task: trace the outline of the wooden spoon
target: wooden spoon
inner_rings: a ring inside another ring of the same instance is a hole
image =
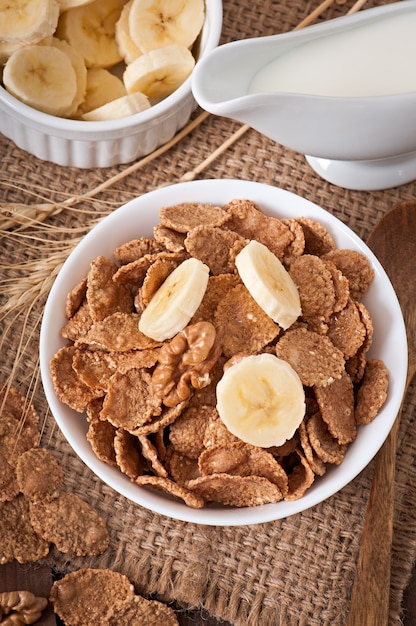
[[[385,442],[377,454],[369,501],[364,526],[348,618],[347,626],[388,626],[389,613],[391,559],[391,549],[393,533],[395,461],[401,409]],[[416,373],[416,283],[414,266],[416,258],[416,202],[403,202],[392,209],[382,218],[370,235],[367,243],[383,266],[391,281],[401,306],[405,323],[408,341],[409,363],[405,391]]]

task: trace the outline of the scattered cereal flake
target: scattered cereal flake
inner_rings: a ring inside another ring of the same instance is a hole
[[[285,332],[276,345],[276,353],[278,357],[287,361],[298,374],[304,386],[324,386],[341,377],[345,362],[342,352],[334,346],[329,338],[303,328],[299,328]]]
[[[341,350],[346,360],[353,356],[363,344],[366,336],[366,329],[361,320],[361,316],[358,308],[355,302],[350,299],[344,309],[332,315],[328,323],[328,336],[336,347]]]
[[[136,260],[146,255],[155,254],[163,250],[163,246],[153,239],[145,237],[139,237],[141,238],[134,239],[119,246],[114,250],[114,256],[120,265],[124,265]]]
[[[247,443],[240,441],[229,444],[222,444],[209,447],[200,455],[198,463],[200,471],[202,475],[225,474],[243,476],[260,476],[266,478],[271,482],[277,485],[282,493],[283,497],[287,494],[288,486],[287,475],[281,466],[270,452]]]
[[[25,451],[37,445],[40,439],[39,426],[39,417],[34,407],[16,388],[12,387],[8,389],[5,386],[0,392],[0,454],[6,458],[11,465],[15,465],[17,458]]]
[[[175,450],[189,457],[194,459],[198,458],[204,448],[204,437],[206,428],[212,415],[215,410],[213,407],[202,405],[198,407],[194,406],[186,408],[170,427],[169,435],[169,439]]]
[[[117,372],[110,378],[108,392],[105,397],[101,414],[101,419],[106,419],[115,426],[123,428],[133,433],[138,427],[150,422],[153,416],[160,415],[162,411],[161,404],[161,399],[154,396],[152,388],[151,375],[143,369],[130,369],[124,375]]]
[[[108,569],[92,569],[84,568],[69,574],[54,582],[49,598],[54,607],[54,611],[64,622],[68,626],[102,626],[107,623],[114,611],[115,604],[119,602],[127,602],[135,596],[134,588],[126,576]]]
[[[188,481],[192,480],[200,476],[200,473],[197,459],[191,458],[175,450],[172,445],[169,445],[167,450],[166,461],[166,466],[170,475],[175,482],[182,486],[186,487]]]
[[[16,476],[15,466],[9,463],[5,456],[0,455],[0,502],[11,500],[16,497],[19,493],[20,489],[17,481]]]
[[[67,323],[61,328],[61,336],[64,338],[74,342],[85,335],[86,335],[93,323],[87,302],[84,302]]]
[[[366,364],[363,378],[361,382],[356,396],[355,419],[358,424],[369,424],[376,416],[382,407],[387,397],[388,381],[388,371],[383,361],[378,359],[369,359]]]
[[[68,320],[72,318],[77,311],[85,300],[87,287],[87,278],[84,278],[76,285],[72,291],[68,293],[66,300],[66,316]]]
[[[157,476],[167,477],[168,473],[165,467],[162,463],[159,457],[157,449],[154,445],[150,440],[148,436],[142,435],[138,435],[138,439],[140,444],[141,450],[143,456],[147,461],[153,473]]]
[[[90,505],[75,494],[64,491],[60,496],[48,501],[30,502],[30,518],[33,528],[44,540],[55,544],[58,550],[63,553],[70,553],[78,556],[97,555],[103,553],[109,545],[109,536],[107,528],[103,520]]]
[[[242,282],[237,274],[226,273],[218,276],[210,276],[208,280],[207,287],[201,303],[190,322],[192,324],[201,321],[211,321],[214,319],[214,315],[219,303],[223,300],[233,287]]]
[[[224,474],[210,474],[212,475],[202,476],[188,482],[188,488],[208,502],[214,502],[237,507],[243,507],[263,505],[263,504],[280,501],[283,497],[282,493],[278,486],[267,479],[263,477],[253,476],[244,476]]]
[[[133,350],[148,349],[160,345],[142,333],[138,328],[139,314],[135,313],[127,313],[117,312],[110,315],[100,322],[94,323],[86,335],[77,341],[77,345],[82,345],[86,344],[94,347],[117,352]]]
[[[325,463],[329,463],[339,465],[344,459],[347,448],[346,444],[340,444],[338,440],[334,437],[330,433],[327,425],[318,411],[316,414],[309,419],[306,425],[306,429],[313,449],[321,460]]]
[[[291,501],[296,500],[302,497],[306,491],[313,483],[315,479],[315,476],[313,471],[303,454],[302,454],[298,448],[291,456],[291,465],[290,470],[288,473],[288,492],[284,500]]]
[[[114,440],[114,445],[116,462],[121,471],[134,481],[139,476],[143,474],[146,468],[146,464],[140,449],[138,438],[132,435],[127,431],[121,428],[118,428]]]
[[[161,208],[160,213],[160,221],[161,225],[181,233],[185,233],[202,224],[208,224],[216,226],[221,226],[224,222],[227,216],[223,208],[211,204],[195,203],[181,203],[176,205]]]
[[[112,466],[117,466],[114,445],[114,440],[116,433],[116,429],[110,422],[97,419],[90,421],[87,433],[87,439],[90,443],[91,447],[97,458]]]
[[[156,241],[162,245],[168,250],[174,252],[184,251],[184,241],[186,234],[184,233],[180,233],[170,228],[168,228],[158,223],[153,230],[154,237]]]
[[[33,501],[46,500],[57,497],[61,494],[63,487],[63,471],[53,455],[49,450],[42,448],[32,448],[21,455],[17,462],[16,471],[16,475],[20,490],[29,500]]]
[[[290,267],[290,275],[298,288],[302,312],[302,318],[306,320],[313,318],[327,320],[334,311],[335,299],[335,291],[331,273],[324,262],[318,257],[313,255],[305,254],[295,260]]]
[[[29,502],[22,493],[12,500],[4,502],[0,502],[0,565],[11,561],[15,559],[20,563],[27,563],[36,561],[46,556],[49,551],[49,542],[45,540],[37,534],[32,526],[29,514]]]
[[[286,249],[293,239],[293,235],[288,226],[281,220],[275,217],[268,216],[261,212],[256,204],[249,200],[233,200],[224,207],[228,212],[229,216],[224,225],[228,228],[238,233],[243,237],[249,239],[254,239],[265,245],[282,261]]]
[[[113,281],[113,277],[117,270],[117,265],[105,257],[99,256],[91,263],[90,270],[87,277],[87,289],[86,296],[90,311],[91,316],[94,322],[100,321],[112,314],[118,312],[128,313],[133,311],[133,297],[130,289],[123,285],[118,284]]]
[[[173,497],[184,501],[189,506],[193,508],[202,508],[204,505],[204,501],[202,497],[168,478],[148,475],[142,475],[137,478],[135,482],[140,486],[147,486],[163,492]]]
[[[374,271],[367,257],[358,251],[349,249],[335,249],[325,254],[324,258],[333,262],[338,268],[347,278],[349,282],[350,297],[354,300],[360,300],[367,291],[374,276]]]
[[[332,236],[323,224],[306,217],[302,216],[294,219],[301,225],[304,233],[305,245],[304,253],[319,256],[321,256],[335,249],[336,245]]]
[[[354,441],[356,434],[356,425],[354,413],[354,394],[353,385],[350,377],[345,370],[341,377],[325,387],[315,387],[315,393],[323,420],[327,424],[330,434],[337,439],[340,444],[345,444]]]
[[[159,601],[153,600],[148,600],[140,596],[136,596],[133,598],[116,604],[114,611],[108,622],[108,626],[130,626],[134,624],[146,626],[179,626],[174,610]]]
[[[247,242],[246,240],[237,233],[231,230],[208,225],[202,225],[191,230],[188,234],[184,242],[185,248],[190,255],[200,260],[207,265],[210,269],[211,274],[216,276],[233,272],[235,268],[235,264],[232,259],[230,253],[233,246],[237,241]]]
[[[224,355],[230,357],[237,353],[243,352],[247,354],[253,354],[258,352],[277,337],[280,331],[279,327],[257,304],[243,284],[237,284],[224,298],[218,305],[214,318],[214,324],[217,328]]]
[[[83,412],[88,403],[94,399],[103,395],[105,391],[98,389],[93,389],[85,384],[78,376],[72,366],[72,362],[76,349],[74,346],[64,346],[55,354],[50,363],[51,374],[55,392],[58,398],[63,402],[76,411]]]

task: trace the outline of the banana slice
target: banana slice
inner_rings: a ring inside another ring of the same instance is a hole
[[[291,438],[302,421],[305,414],[305,398],[303,386],[297,374],[288,363],[271,354],[264,353],[245,357],[226,369],[216,388],[217,400],[217,409],[221,419],[230,432],[246,443],[265,448],[282,445],[286,440]]]
[[[59,6],[56,0],[0,0],[0,41],[11,43],[21,43],[28,44],[37,43],[49,35],[53,34],[57,26],[59,14]]]
[[[129,17],[129,29],[131,37],[136,45],[144,52],[175,43],[182,45],[189,48],[194,42],[203,26],[204,18],[204,0],[133,0]]]
[[[87,67],[102,67],[106,68],[115,65],[122,60],[115,38],[115,25],[120,16],[126,0],[95,0],[88,4],[71,9],[61,14],[56,33],[58,38],[66,40],[69,44],[78,49],[83,56]]]
[[[267,247],[256,240],[251,240],[236,257],[235,262],[239,274],[246,287],[259,306],[278,324],[285,330],[301,315],[301,307],[299,293],[293,280],[280,261]]]
[[[143,94],[137,91],[136,93],[122,96],[84,114],[83,113],[82,119],[86,121],[100,121],[120,118],[135,114],[150,108],[150,103],[147,97]]]
[[[80,105],[77,112],[77,117],[81,117],[84,114],[100,107],[115,99],[121,98],[127,94],[123,81],[108,70],[104,68],[89,68],[87,71],[87,80],[85,97],[83,101]]]
[[[195,64],[195,60],[191,53],[186,47],[175,44],[153,50],[142,55],[126,67],[123,76],[123,80],[128,93],[139,91],[145,94],[152,100],[159,100],[173,93],[188,77],[191,73]]]
[[[143,53],[134,42],[131,37],[129,29],[129,16],[132,3],[132,0],[130,0],[123,8],[121,15],[115,26],[115,38],[121,55],[127,65],[131,63]]]
[[[85,98],[87,82],[87,71],[83,57],[80,52],[63,40],[54,37],[52,40],[52,45],[59,49],[63,52],[68,55],[76,75],[77,91],[72,105],[72,109],[70,113],[71,116],[75,114],[78,108]]]
[[[70,115],[77,92],[77,83],[75,71],[68,55],[61,50],[54,46],[31,45],[23,47],[13,53],[8,60],[4,68],[3,79],[6,89],[17,98],[29,106],[49,114],[64,117]]]
[[[77,8],[75,7],[82,6],[92,3],[95,0],[58,0],[58,3],[60,7],[60,11],[61,13],[70,9]]]
[[[142,314],[139,323],[139,330],[156,341],[162,341],[173,337],[187,325],[202,301],[208,282],[209,268],[199,260],[192,257],[182,262],[168,277],[156,292]]]

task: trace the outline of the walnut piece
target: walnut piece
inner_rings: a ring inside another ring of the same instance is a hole
[[[17,626],[34,623],[40,619],[42,612],[46,607],[48,603],[47,599],[42,597],[38,597],[28,591],[13,591],[0,593],[0,622],[1,626]]]
[[[195,389],[201,389],[210,384],[210,371],[220,356],[221,349],[217,339],[217,335],[214,325],[206,321],[201,321],[186,327],[181,331],[168,343],[161,348],[158,357],[158,362],[152,376],[152,384],[154,393],[159,397],[163,398],[163,405],[172,407],[188,399],[192,393],[191,386]]]

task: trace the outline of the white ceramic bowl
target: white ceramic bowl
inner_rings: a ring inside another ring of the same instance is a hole
[[[72,253],[62,268],[51,290],[44,312],[40,340],[40,366],[45,393],[55,420],[73,449],[92,471],[106,483],[132,501],[144,507],[173,518],[209,525],[244,525],[268,521],[289,516],[306,509],[326,499],[350,482],[371,460],[385,440],[399,409],[404,390],[407,367],[407,348],[405,328],[400,307],[392,286],[383,268],[369,249],[349,228],[329,213],[309,201],[284,190],[254,182],[234,180],[201,180],[169,186],[151,192],[131,201],[102,220],[82,241]],[[85,416],[75,412],[58,400],[53,389],[49,367],[50,359],[64,343],[59,332],[65,321],[65,295],[87,274],[90,262],[99,255],[110,255],[117,246],[135,236],[152,236],[152,228],[158,221],[159,209],[163,206],[188,201],[222,204],[236,198],[250,199],[258,203],[265,213],[281,217],[305,216],[318,220],[327,227],[334,237],[338,247],[357,249],[367,255],[375,271],[375,278],[363,300],[372,315],[374,326],[374,338],[370,354],[384,360],[390,373],[388,398],[377,418],[370,424],[360,428],[356,440],[349,447],[342,465],[332,467],[323,477],[318,478],[302,498],[295,501],[286,501],[249,508],[228,508],[212,505],[202,509],[192,509],[159,493],[149,491],[134,484],[118,470],[98,460],[86,439],[87,423]]]
[[[36,110],[19,101],[0,86],[0,132],[14,142],[17,146],[41,159],[65,166],[74,166],[80,168],[106,167],[129,162],[148,154],[171,139],[177,131],[185,126],[196,106],[191,89],[191,77],[189,77],[176,91],[161,102],[138,114],[116,120],[93,122],[80,121],[56,117]],[[206,15],[198,47],[197,60],[218,45],[222,27],[222,0],[206,0]]]

